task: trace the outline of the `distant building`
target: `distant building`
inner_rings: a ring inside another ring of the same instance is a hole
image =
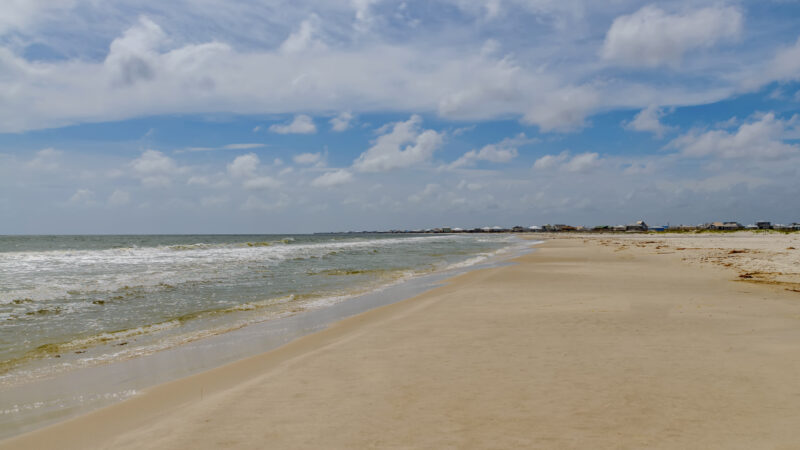
[[[648,227],[646,223],[644,221],[640,220],[641,221],[638,221],[633,224],[629,224],[625,226],[625,231],[634,232],[644,231],[648,231]]]
[[[756,227],[759,229],[772,229],[772,225],[771,222],[767,221],[760,221],[756,222]]]
[[[727,231],[738,230],[744,228],[740,223],[731,221],[727,221],[725,222],[715,222],[708,224],[707,229],[716,230],[722,230]]]
[[[540,226],[534,225],[529,227],[529,230],[533,232],[540,232],[544,230],[544,228]]]

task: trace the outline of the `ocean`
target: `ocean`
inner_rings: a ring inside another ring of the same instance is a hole
[[[0,236],[0,386],[9,387],[67,371],[134,358],[247,326],[326,307],[427,274],[469,267],[523,245],[522,241],[510,235],[446,235],[332,234],[328,235],[196,235]]]

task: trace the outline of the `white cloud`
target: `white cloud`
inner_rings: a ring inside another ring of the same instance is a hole
[[[260,160],[257,155],[253,153],[249,153],[249,154],[238,156],[227,166],[227,170],[230,175],[235,178],[246,178],[253,177],[260,163]]]
[[[482,185],[478,183],[472,183],[466,181],[466,180],[462,180],[458,183],[457,188],[460,189],[467,189],[471,191],[475,191],[479,190],[483,188],[483,185]]]
[[[297,164],[304,165],[308,165],[315,164],[321,161],[322,157],[322,153],[303,153],[294,156],[293,161]]]
[[[145,150],[140,157],[132,161],[131,165],[135,171],[141,174],[146,174],[163,173],[168,174],[174,172],[177,167],[173,160],[159,151],[153,150]]]
[[[0,90],[5,108],[0,108],[0,132],[59,127],[79,123],[114,121],[154,115],[219,113],[328,115],[331,111],[433,113],[449,119],[519,118],[546,131],[571,131],[586,125],[586,118],[600,110],[645,107],[650,104],[669,105],[697,104],[728,97],[738,89],[742,75],[735,72],[720,77],[722,54],[710,59],[707,68],[683,74],[703,83],[681,83],[681,76],[665,83],[639,78],[632,80],[623,73],[609,78],[606,65],[587,61],[586,55],[595,52],[601,37],[556,25],[580,19],[584,14],[599,13],[580,29],[592,30],[628,5],[600,6],[579,1],[505,0],[498,3],[501,17],[514,11],[531,20],[543,20],[530,37],[537,45],[519,47],[510,26],[507,31],[485,22],[443,17],[445,27],[433,26],[429,16],[416,26],[406,16],[425,16],[409,5],[400,25],[390,16],[401,7],[370,7],[371,2],[291,2],[282,4],[278,15],[272,3],[202,1],[193,3],[190,16],[167,2],[122,0],[100,10],[85,8],[110,21],[89,39],[76,28],[87,19],[78,13],[56,22],[48,36],[77,36],[62,44],[50,37],[49,42],[61,47],[68,59],[27,60],[23,45],[10,38],[0,49]],[[485,5],[463,0],[441,0],[461,7],[482,21],[486,13]],[[130,17],[130,11],[147,11],[152,17],[143,17],[126,31],[121,18]],[[369,27],[366,35],[352,29],[362,21],[388,26]],[[312,120],[297,123],[301,132],[315,132]],[[325,52],[310,51],[323,38],[331,43]],[[298,24],[281,48],[280,40],[289,34],[283,23]],[[214,29],[193,26],[213,16]],[[273,131],[293,132],[290,124],[275,124]],[[757,67],[758,58],[749,58],[738,67]],[[343,122],[333,122],[333,132],[345,126]],[[491,26],[475,34],[472,26]],[[480,38],[455,40],[455,35]],[[112,41],[108,49],[96,43]],[[107,51],[105,61],[96,57]],[[307,16],[312,9],[318,16]]]
[[[373,22],[373,17],[370,11],[371,5],[376,3],[380,0],[351,0],[352,6],[355,11],[356,27],[357,31],[366,32],[371,26]]]
[[[27,166],[34,169],[51,171],[59,168],[59,158],[63,152],[52,148],[47,148],[36,152],[36,156],[32,160],[28,162]]]
[[[111,195],[110,195],[108,200],[108,204],[112,206],[120,206],[129,203],[130,199],[130,194],[127,192],[119,189],[115,189]]]
[[[660,138],[672,128],[659,122],[661,118],[669,113],[666,109],[657,107],[656,105],[652,105],[640,111],[630,122],[624,122],[623,124],[624,128],[631,130],[643,132],[652,132],[656,137]]]
[[[306,51],[320,51],[326,49],[326,44],[317,38],[320,26],[319,25],[320,19],[316,14],[312,14],[308,19],[302,21],[298,29],[294,32],[281,44],[280,49],[282,52],[291,54]]]
[[[475,129],[475,125],[471,125],[471,126],[457,128],[450,133],[454,136],[460,136],[464,134],[474,130]]]
[[[136,25],[126,31],[123,36],[112,41],[108,55],[104,63],[112,78],[113,82],[117,85],[126,86],[133,85],[139,82],[146,82],[156,77],[159,66],[158,61],[159,47],[165,43],[167,36],[159,26],[146,17],[141,17]]]
[[[70,198],[68,202],[71,204],[76,204],[89,205],[93,203],[94,196],[94,192],[88,189],[78,189]]]
[[[350,128],[352,119],[354,118],[353,114],[349,112],[341,112],[340,114],[330,120],[331,127],[332,131],[341,132],[345,131]]]
[[[655,173],[658,168],[658,164],[652,161],[648,161],[644,162],[637,162],[631,163],[626,167],[624,168],[623,172],[627,175],[651,174]]]
[[[131,162],[131,166],[134,170],[135,174],[139,177],[143,185],[147,187],[166,187],[171,184],[172,178],[175,174],[181,172],[181,170],[172,159],[160,152],[155,150],[145,150],[140,157]]]
[[[352,173],[345,169],[341,169],[333,171],[327,172],[311,181],[311,186],[316,187],[324,187],[322,188],[332,187],[348,183],[353,181],[353,177]]]
[[[429,183],[423,190],[418,193],[409,196],[408,200],[411,202],[416,203],[421,201],[433,195],[441,190],[441,185],[434,183]]]
[[[572,131],[584,127],[586,117],[602,103],[600,95],[594,87],[585,86],[570,86],[548,92],[531,106],[524,116],[522,121],[525,123],[538,125],[542,131]]]
[[[251,178],[246,180],[243,184],[244,188],[250,190],[269,190],[274,189],[280,187],[282,183],[278,180],[269,176],[260,176],[262,177]]]
[[[793,45],[782,49],[778,52],[770,63],[766,68],[766,73],[769,81],[774,80],[796,80],[800,79],[800,37]]]
[[[598,166],[599,164],[599,157],[598,153],[588,152],[576,155],[562,166],[562,169],[568,172],[586,172]]]
[[[544,170],[551,169],[557,167],[563,163],[569,156],[569,151],[564,151],[557,155],[546,155],[537,159],[534,164],[533,168],[540,170]]]
[[[762,159],[775,159],[798,154],[800,150],[800,145],[794,144],[788,144],[783,141],[788,133],[800,122],[800,116],[795,115],[790,120],[782,120],[776,117],[773,112],[761,115],[751,122],[742,124],[739,128],[731,132],[719,129],[702,132],[695,130],[685,134],[671,141],[668,147],[678,149],[683,156],[692,157],[716,156],[727,159],[743,158]]]
[[[248,149],[261,148],[267,146],[262,143],[236,143],[234,144],[229,144],[224,146],[223,149],[243,150]]]
[[[76,0],[5,0],[2,6],[2,14],[0,14],[0,34],[15,30],[24,30],[32,24],[47,19],[52,19],[59,16],[63,11],[68,10],[76,4]]]
[[[546,155],[536,160],[533,167],[538,170],[558,170],[563,172],[580,173],[587,172],[599,166],[600,164],[600,159],[598,154],[593,152],[589,152],[578,154],[570,158],[570,151],[564,151],[557,155]]]
[[[518,153],[518,147],[534,141],[527,138],[523,132],[512,138],[506,138],[498,143],[486,145],[479,150],[471,150],[449,165],[450,168],[455,168],[472,166],[478,161],[487,161],[497,163],[506,163],[517,157]]]
[[[276,124],[269,127],[269,130],[275,133],[282,134],[314,134],[317,130],[312,118],[307,115],[301,115],[303,114],[294,116],[292,123],[281,125]]]
[[[602,51],[602,58],[628,65],[653,67],[668,64],[675,65],[679,63],[686,52],[693,49],[710,47],[722,40],[737,38],[741,33],[743,26],[743,16],[737,7],[719,5],[682,13],[670,14],[654,5],[648,5],[629,15],[624,15],[616,18],[607,33]]]
[[[365,172],[375,172],[386,171],[399,168],[406,168],[429,160],[433,154],[443,143],[442,135],[433,130],[421,130],[422,117],[414,114],[408,121],[395,123],[391,131],[378,137],[373,146],[359,156],[354,162],[353,167],[357,170]]]

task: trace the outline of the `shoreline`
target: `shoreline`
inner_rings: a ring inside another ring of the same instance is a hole
[[[577,239],[556,239],[536,247],[536,252],[513,259],[514,265],[470,271],[422,294],[339,321],[325,330],[296,339],[278,349],[146,390],[145,394],[65,422],[1,442],[0,448],[110,448],[177,448],[254,447],[269,441],[282,448],[330,446],[339,447],[576,447],[739,448],[792,446],[800,442],[798,397],[800,393],[800,361],[790,356],[800,351],[800,303],[796,294],[773,286],[735,283],[729,269],[689,266],[678,258],[635,247],[621,251]]]
[[[474,270],[508,264],[508,260],[531,251],[531,244],[516,243],[493,253],[491,258],[472,264],[459,264],[442,270],[395,281],[321,308],[313,309],[279,318],[253,323],[229,331],[208,336],[145,355],[56,373],[27,382],[0,387],[0,395],[6,405],[9,420],[0,425],[0,441],[31,433],[131,399],[154,387],[213,369],[273,350],[298,338],[323,330],[340,320],[374,308],[404,300],[440,286],[445,280]],[[23,412],[8,412],[15,408]]]

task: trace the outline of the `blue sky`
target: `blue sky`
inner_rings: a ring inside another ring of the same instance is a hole
[[[251,1],[193,0],[170,1],[12,0],[0,5],[0,233],[250,233],[563,223],[590,225],[623,223],[640,219],[659,224],[720,220],[800,222],[800,1],[714,1],[454,0],[416,1],[354,0]]]

